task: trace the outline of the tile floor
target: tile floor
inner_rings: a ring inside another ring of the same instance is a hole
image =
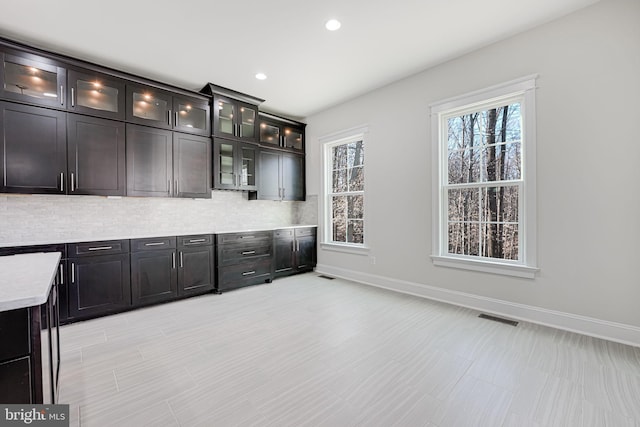
[[[60,401],[71,405],[71,426],[218,426],[493,426],[640,426],[640,349],[523,322],[516,327],[478,318],[478,312],[336,279],[331,281],[309,273],[219,295],[207,295],[61,327],[62,363]]]

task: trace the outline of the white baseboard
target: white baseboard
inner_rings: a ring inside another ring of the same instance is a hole
[[[573,314],[491,298],[435,287],[428,285],[390,278],[327,265],[317,264],[316,269],[317,273],[333,277],[345,279],[364,284],[469,308],[510,318],[529,322],[629,345],[640,347],[640,327]]]

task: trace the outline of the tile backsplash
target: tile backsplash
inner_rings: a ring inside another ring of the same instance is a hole
[[[174,235],[211,232],[317,223],[317,196],[308,196],[306,202],[249,201],[246,193],[227,191],[212,191],[212,199],[147,198],[133,197],[112,198],[92,196],[36,195],[22,195],[0,194],[0,246],[6,246],[73,241],[109,239],[151,235]]]

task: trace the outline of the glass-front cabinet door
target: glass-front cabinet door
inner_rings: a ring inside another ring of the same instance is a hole
[[[281,143],[281,127],[274,123],[268,121],[262,120],[259,127],[259,140],[260,144],[272,145],[276,147],[279,147]]]
[[[256,170],[257,150],[255,147],[245,146],[241,145],[239,151],[242,160],[239,163],[240,168],[239,173],[239,188],[243,190],[253,190],[257,189],[256,180]]]
[[[172,113],[172,96],[168,93],[159,89],[145,86],[139,86],[129,85],[127,88],[127,109],[126,116],[129,121],[140,124],[149,126],[153,126],[167,129],[171,129],[173,120]]]
[[[0,72],[0,97],[7,99],[56,108],[65,108],[66,69],[56,62],[46,58],[24,53],[8,51],[0,51],[0,55],[2,62],[2,68]]]
[[[124,81],[98,73],[89,71],[69,70],[68,76],[69,78],[68,108],[73,111],[86,114],[119,120],[125,119],[125,85]]]
[[[304,131],[300,128],[285,126],[283,130],[283,147],[289,149],[297,151],[304,151]]]
[[[242,139],[249,141],[256,141],[256,128],[257,112],[256,108],[248,104],[239,103],[238,132],[237,136]]]
[[[235,105],[233,101],[222,97],[214,97],[214,135],[232,137],[236,135],[236,128],[234,120],[235,112]]]
[[[228,141],[217,139],[214,142],[214,188],[221,189],[235,189],[237,186],[237,179],[235,153],[235,143],[232,141]]]
[[[198,134],[205,136],[210,136],[210,111],[209,102],[205,100],[199,100],[194,98],[173,96],[174,123],[174,129],[186,132]]]
[[[241,102],[233,99],[215,95],[213,105],[213,133],[217,136],[228,137],[242,140],[250,142],[256,142],[257,107],[253,105]]]

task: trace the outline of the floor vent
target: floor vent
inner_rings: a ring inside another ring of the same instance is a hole
[[[327,276],[323,275],[319,275],[318,277],[323,278],[329,280],[334,280],[334,278],[332,277]]]
[[[485,319],[494,321],[510,325],[514,327],[518,325],[518,322],[516,321],[511,320],[499,317],[486,314],[482,313],[478,317]]]

